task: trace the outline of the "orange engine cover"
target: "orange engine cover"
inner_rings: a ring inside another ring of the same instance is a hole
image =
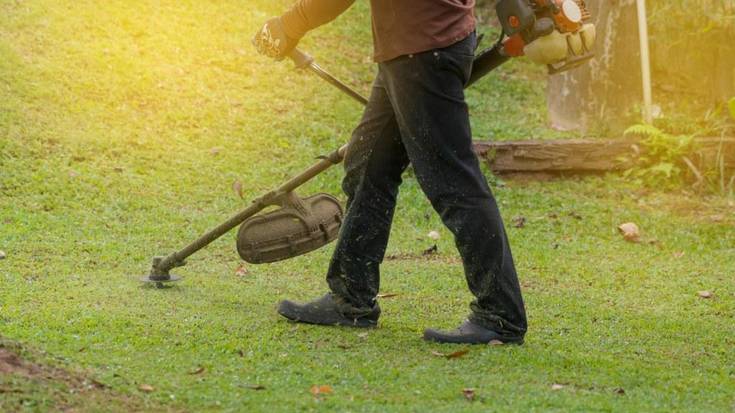
[[[527,45],[520,34],[516,34],[507,38],[503,43],[503,47],[504,53],[508,56],[515,57],[524,56],[524,47]]]
[[[588,11],[584,0],[552,0],[556,5],[559,12],[552,14],[557,27],[562,33],[569,32],[575,32],[582,28],[583,22],[589,19],[590,15]]]

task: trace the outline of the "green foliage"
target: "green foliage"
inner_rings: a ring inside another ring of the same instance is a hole
[[[624,173],[625,177],[633,178],[635,183],[657,189],[671,189],[680,188],[686,185],[698,191],[728,196],[732,196],[735,191],[735,173],[726,166],[726,156],[721,146],[714,158],[708,160],[698,154],[693,134],[671,134],[651,125],[643,124],[633,125],[627,130],[624,135],[642,138],[640,142],[640,152],[637,157],[628,157],[620,160],[626,163],[630,163],[634,165]]]
[[[673,135],[666,133],[651,125],[645,124],[640,124],[629,127],[625,132],[625,136],[634,136],[642,138],[640,143],[642,151],[635,161],[635,166],[625,172],[625,177],[634,177],[639,183],[658,188],[671,188],[679,186],[683,183],[684,172],[687,167],[684,157],[688,156],[693,150],[694,139],[692,135]]]

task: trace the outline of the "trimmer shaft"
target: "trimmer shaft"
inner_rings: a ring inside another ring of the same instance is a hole
[[[331,167],[343,161],[348,145],[343,145],[302,172],[268,193],[253,201],[250,205],[215,228],[204,234],[182,249],[164,257],[154,257],[150,274],[139,279],[143,282],[154,283],[157,288],[164,288],[167,283],[179,281],[180,277],[169,274],[171,269],[185,265],[184,260],[222,236],[270,206],[282,206],[282,213],[289,209],[289,196],[293,196],[293,191]],[[286,243],[286,250],[278,237],[267,241],[274,241],[273,245],[239,245],[240,252],[256,251],[260,253],[260,257],[254,257],[244,254],[247,259],[256,262],[271,262],[302,254],[327,243],[336,237],[342,214],[340,205],[335,199],[332,205],[321,209],[321,222],[306,221],[307,229],[313,229],[305,232],[305,236],[293,238],[293,243]],[[367,104],[367,99],[338,80],[315,64],[310,56],[295,49],[290,56],[299,68],[307,68],[362,104]],[[474,60],[473,71],[467,87],[511,58],[500,53],[501,43],[495,46],[480,53]],[[249,235],[262,231],[249,232],[246,228],[239,238],[246,243],[250,241]],[[299,245],[299,240],[306,242]],[[265,252],[270,254],[267,258]]]

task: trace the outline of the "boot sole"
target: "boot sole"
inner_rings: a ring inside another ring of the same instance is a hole
[[[435,336],[424,333],[423,339],[428,342],[444,344],[455,344],[478,345],[487,345],[494,341],[500,341],[504,345],[524,345],[524,339],[514,339],[492,338],[488,340],[482,339],[473,340],[467,339],[463,339],[459,337]]]
[[[282,314],[281,314],[288,322],[314,325],[330,327],[338,327],[365,328],[373,328],[377,327],[377,323],[359,323],[355,324],[348,321],[341,321],[333,323],[328,323],[316,322],[294,318],[291,318]]]
[[[300,316],[292,313],[297,312],[288,304],[282,303],[277,310],[279,314],[291,322],[327,326],[337,326],[359,328],[372,328],[377,327],[377,321],[373,321],[364,319],[357,319],[353,320],[347,319],[335,320],[330,322],[326,322],[303,318]],[[288,311],[293,310],[295,311]]]

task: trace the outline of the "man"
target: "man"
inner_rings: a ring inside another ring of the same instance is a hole
[[[441,342],[480,344],[496,340],[505,343],[522,344],[527,327],[524,306],[511,252],[498,208],[472,150],[469,116],[463,89],[469,78],[476,44],[474,10],[474,0],[371,0],[375,59],[379,69],[362,121],[354,132],[346,155],[343,188],[348,197],[346,215],[327,275],[331,293],[303,305],[288,301],[280,302],[279,313],[290,320],[315,324],[366,327],[376,326],[380,311],[376,298],[379,288],[379,267],[384,257],[402,173],[412,163],[419,184],[448,229],[454,234],[470,290],[475,296],[468,319],[453,331],[425,330],[424,339]],[[282,16],[267,21],[253,41],[259,52],[275,58],[285,57],[307,32],[334,19],[351,6],[354,0],[300,0]]]

